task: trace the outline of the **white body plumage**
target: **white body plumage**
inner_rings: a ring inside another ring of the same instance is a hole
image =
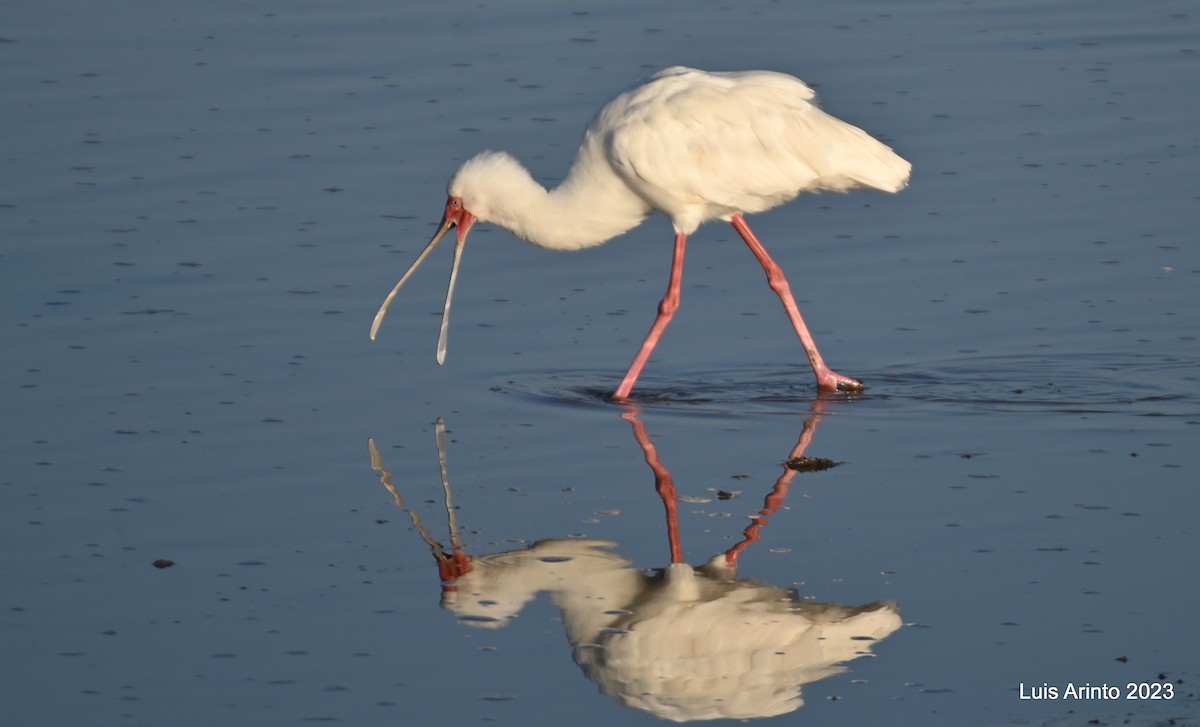
[[[704,222],[716,219],[730,221],[764,268],[772,288],[778,294],[809,359],[821,390],[859,391],[863,383],[827,368],[798,310],[783,273],[747,225],[742,215],[773,208],[807,191],[846,191],[860,186],[894,193],[906,187],[912,166],[882,142],[819,109],[813,89],[790,75],[769,71],[709,72],[674,66],[656,74],[609,101],[592,120],[565,180],[548,191],[510,154],[485,150],[463,163],[448,183],[449,199],[437,233],[380,306],[370,332],[373,340],[396,292],[452,227],[457,227],[457,244],[438,345],[438,363],[445,361],[450,303],[467,233],[476,221],[491,222],[540,247],[557,250],[576,250],[598,245],[636,226],[656,209],[671,218],[676,235],[670,282],[653,327],[613,398],[627,399],[641,371],[679,304],[682,267],[687,238]]]
[[[912,166],[883,143],[818,108],[814,91],[793,76],[770,71],[710,72],[674,66],[660,72],[608,102],[591,121],[567,177],[557,188],[547,191],[510,154],[484,151],[463,164],[448,184],[449,195],[463,198],[464,207],[480,221],[491,222],[543,248],[569,250],[598,245],[635,226],[656,209],[670,217],[677,233],[690,235],[705,221],[764,211],[789,201],[803,192],[842,191],[865,186],[895,193],[906,186]]]

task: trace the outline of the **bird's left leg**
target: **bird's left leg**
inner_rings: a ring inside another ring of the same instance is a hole
[[[740,212],[732,217],[731,222],[765,270],[770,286],[779,296],[807,354],[817,379],[819,389],[831,391],[861,391],[866,387],[860,380],[840,375],[829,368],[825,363],[801,315],[783,271],[771,257],[745,221]]]
[[[681,294],[682,271],[687,239],[686,235],[676,234],[675,245],[668,289],[659,306],[657,316],[636,357],[613,397],[618,400],[628,399],[634,385],[657,343],[679,306]]]

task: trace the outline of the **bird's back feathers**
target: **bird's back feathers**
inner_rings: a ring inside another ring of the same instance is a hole
[[[590,142],[625,183],[652,205],[672,217],[678,231],[688,234],[708,219],[729,219],[735,212],[754,213],[782,204],[805,191],[842,191],[865,186],[895,193],[906,185],[911,165],[882,143],[852,125],[828,115],[817,106],[815,92],[804,83],[786,74],[764,71],[714,73],[673,66],[613,99],[598,113],[587,131],[582,155]]]

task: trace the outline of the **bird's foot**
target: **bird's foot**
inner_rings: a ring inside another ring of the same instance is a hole
[[[861,392],[866,388],[865,384],[860,380],[838,374],[828,369],[818,374],[818,387],[821,391],[834,392]]]
[[[846,377],[839,380],[835,389],[840,392],[861,392],[865,390],[866,386],[862,380]]]

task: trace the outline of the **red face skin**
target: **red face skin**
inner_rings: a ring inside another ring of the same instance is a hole
[[[449,224],[456,226],[457,242],[460,244],[464,243],[469,231],[476,219],[465,207],[461,198],[457,196],[449,196],[441,225],[442,228]]]

